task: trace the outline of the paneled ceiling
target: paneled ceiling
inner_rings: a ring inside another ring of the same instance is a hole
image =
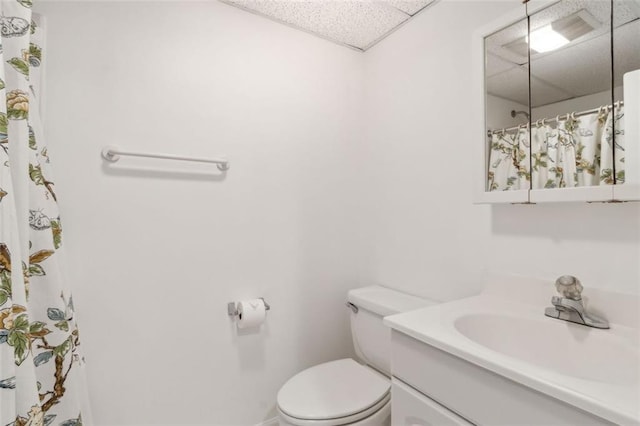
[[[361,51],[365,51],[390,34],[396,29],[418,13],[438,0],[251,0],[220,0],[226,3],[329,40]]]

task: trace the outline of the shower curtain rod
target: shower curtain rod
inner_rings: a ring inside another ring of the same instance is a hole
[[[219,158],[211,159],[165,154],[142,153],[138,152],[124,151],[115,146],[106,146],[102,151],[102,156],[106,161],[115,162],[119,160],[120,156],[129,156],[151,158],[176,160],[207,163],[216,164],[218,169],[222,171],[227,171],[230,166],[228,160]]]
[[[545,118],[531,123],[535,124],[538,122],[554,122],[567,119],[571,117],[578,117],[592,114],[600,111],[605,108],[610,109],[612,105],[608,105],[580,112],[576,112],[559,115],[555,117],[551,118]],[[521,125],[504,129],[492,130],[487,131],[488,136],[499,133],[515,131],[526,125]],[[615,103],[616,108],[624,105],[624,101],[619,101]]]

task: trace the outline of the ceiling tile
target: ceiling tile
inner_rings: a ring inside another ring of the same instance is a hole
[[[531,29],[534,30],[544,26],[563,17],[569,16],[582,10],[586,11],[602,25],[600,32],[606,32],[610,29],[611,5],[609,1],[595,0],[573,0],[564,2],[556,3],[536,13],[531,16]],[[635,5],[633,1],[623,0],[616,0],[614,3],[614,28],[638,18],[639,7]]]
[[[509,61],[503,59],[496,55],[491,53],[487,53],[486,57],[485,74],[487,78],[519,66]]]
[[[559,87],[549,84],[545,81],[532,76],[531,81],[531,107],[534,108],[570,99],[575,97],[575,95]]]
[[[533,60],[531,66],[531,75],[576,96],[583,96],[604,91],[611,90],[610,38],[607,34],[561,50]],[[616,85],[622,84],[622,75],[626,72],[640,68],[640,52],[638,48],[640,37],[640,19],[614,29]],[[536,106],[548,104],[557,101],[557,95],[550,98],[534,91],[532,85],[532,101]]]
[[[610,42],[610,29],[611,7],[609,1],[591,0],[573,0],[555,4],[531,16],[531,28],[535,29],[577,13],[586,12],[599,23],[595,30],[578,38],[566,46],[551,52],[531,55],[532,95],[532,102],[535,107],[611,89]],[[519,39],[526,33],[526,20],[487,37],[487,69],[491,72],[487,84],[488,89],[498,96],[522,102],[525,98],[521,84],[516,84],[516,75],[510,71],[504,72],[507,67],[504,62],[521,63],[504,45]],[[637,47],[640,36],[640,9],[635,2],[614,0],[614,25],[616,85],[621,84],[623,72],[640,68],[640,52]],[[501,81],[503,75],[507,80]],[[496,59],[494,55],[502,59]],[[509,86],[513,91],[509,92]]]
[[[387,4],[396,8],[410,15],[414,15],[421,10],[433,2],[435,0],[378,0],[379,3]]]
[[[492,95],[519,103],[524,105],[528,105],[529,92],[528,73],[526,68],[518,67],[487,78],[486,83],[487,92]]]
[[[622,76],[626,73],[635,70],[640,69],[640,50],[638,47],[640,43],[640,19],[639,19],[614,30],[614,65],[616,82],[615,86],[622,85]]]
[[[346,0],[312,1],[268,0],[222,0],[227,3],[265,16],[272,19],[315,34],[333,41],[360,49],[365,50],[408,19],[410,15],[386,4],[374,1]],[[400,3],[413,3],[412,0]]]
[[[576,96],[582,96],[603,91],[611,88],[611,56],[609,52],[611,38],[603,36],[572,46],[566,49],[560,49],[549,54],[532,60],[531,67],[531,75],[543,80],[553,86],[560,87]],[[555,97],[548,99],[535,91],[532,86],[532,102],[537,106],[555,102]]]

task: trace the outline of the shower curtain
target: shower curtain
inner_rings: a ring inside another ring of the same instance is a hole
[[[488,185],[490,191],[501,191],[510,190],[529,189],[530,172],[528,171],[529,167],[529,131],[528,126],[518,127],[516,133],[502,132],[492,132],[491,137],[490,146],[491,150],[488,177]]]
[[[614,155],[615,161],[616,184],[624,183],[624,109],[621,105],[614,108],[602,108],[597,112],[581,116],[572,116],[559,120],[554,127],[540,121],[534,124],[531,132],[533,157],[532,166],[532,189],[575,187],[609,185],[614,183]],[[614,128],[616,134],[614,146]]]
[[[79,350],[80,341],[74,313],[73,300],[65,281],[60,263],[62,234],[54,182],[51,176],[48,152],[44,144],[39,112],[40,78],[42,59],[42,31],[38,17],[31,12],[31,0],[0,0],[1,49],[0,54],[0,92],[6,101],[0,103],[0,426],[90,425],[86,391],[84,387],[83,359]]]
[[[571,115],[556,121],[552,125],[543,120],[534,122],[530,133],[527,127],[518,128],[515,133],[501,132],[493,132],[491,136],[491,147],[488,180],[489,191],[528,189],[529,185],[527,179],[531,178],[531,187],[535,189],[592,186],[613,184],[615,172],[615,184],[624,183],[625,176],[624,123],[624,106],[618,105],[613,108],[602,108],[597,112],[581,116]],[[529,137],[531,141],[531,160],[528,155]],[[530,161],[532,172],[528,172]]]

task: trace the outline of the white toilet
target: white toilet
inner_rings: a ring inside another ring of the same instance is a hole
[[[352,308],[351,319],[351,327],[354,346],[359,362],[349,358],[325,363],[311,367],[299,373],[287,381],[278,392],[277,399],[279,422],[280,426],[337,426],[342,425],[365,426],[381,426],[390,424],[391,405],[390,384],[390,329],[383,324],[382,317],[421,308],[435,303],[379,286],[371,286],[348,291],[348,304]]]

